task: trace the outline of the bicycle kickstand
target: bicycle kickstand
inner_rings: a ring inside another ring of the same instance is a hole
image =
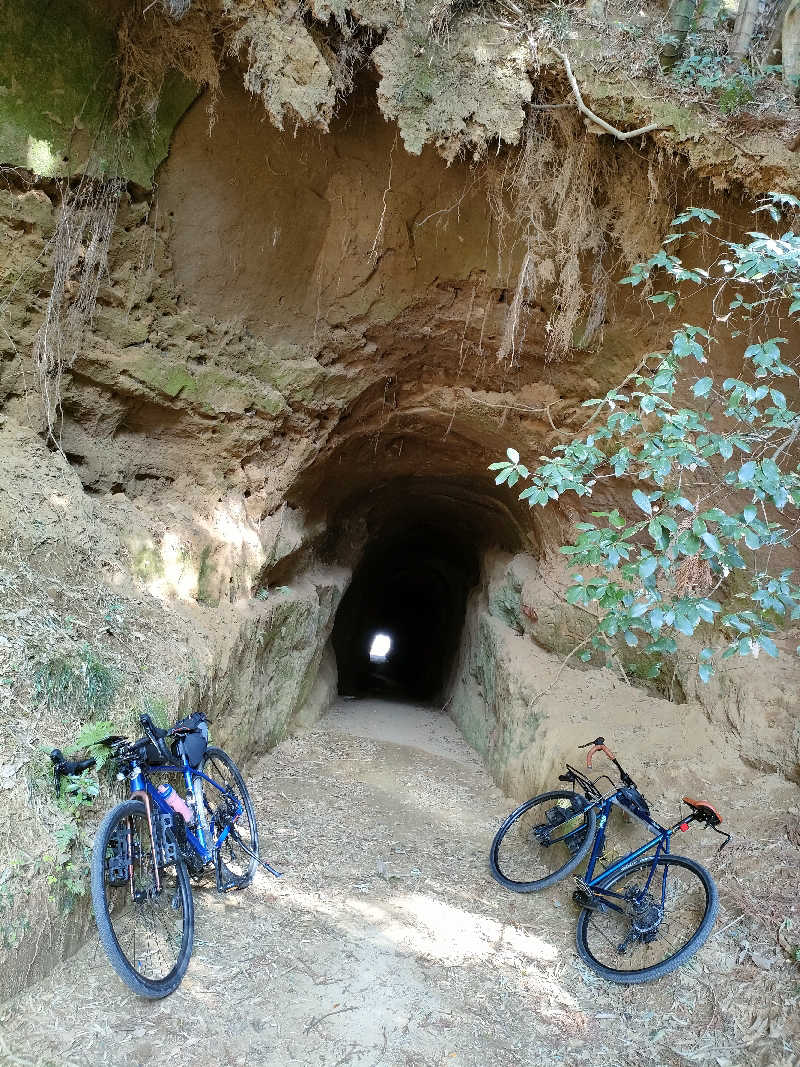
[[[283,872],[279,872],[258,854],[254,852],[237,837],[236,839],[237,843],[250,857],[254,859],[263,867],[276,878],[280,878],[283,877]]]

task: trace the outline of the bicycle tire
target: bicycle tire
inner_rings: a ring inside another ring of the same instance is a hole
[[[179,985],[186,971],[192,953],[194,929],[194,909],[188,872],[180,854],[173,866],[158,869],[162,890],[156,894],[154,885],[146,886],[152,877],[153,864],[147,815],[144,804],[138,800],[128,800],[118,805],[107,814],[96,834],[91,863],[91,895],[99,937],[112,966],[124,983],[137,994],[150,999],[160,999],[172,993]],[[115,881],[110,873],[109,858],[118,846],[114,839],[115,832],[122,822],[133,845],[134,882],[140,886],[144,898],[133,903],[130,899],[130,883],[127,878]],[[171,947],[166,960],[175,962],[163,975],[149,977],[142,972],[157,953],[152,946],[158,937]],[[147,913],[138,947],[135,932],[127,952],[119,938],[126,915],[136,921],[137,909],[142,918]],[[181,911],[180,942],[176,947],[177,923],[173,934],[167,922],[159,918],[157,926],[154,905],[157,901],[169,920],[164,904],[176,913]],[[142,835],[137,847],[136,833]]]
[[[495,880],[512,892],[522,893],[539,891],[561,880],[577,867],[589,851],[594,840],[596,829],[596,813],[593,807],[583,812],[587,823],[583,837],[574,851],[566,849],[570,856],[558,869],[538,878],[523,880],[510,876],[506,859],[501,856],[501,847],[511,831],[530,810],[548,802],[569,801],[574,812],[576,801],[579,807],[587,803],[586,799],[573,791],[555,790],[533,797],[521,805],[506,818],[494,837],[490,851],[490,870]],[[527,849],[534,863],[533,842],[529,839],[534,829],[529,829],[525,843],[519,847],[523,852]],[[557,840],[552,844],[559,845]]]
[[[237,883],[236,888],[243,889],[252,883],[258,863],[258,829],[251,799],[240,770],[224,750],[211,746],[206,749],[200,767],[202,772],[232,789],[241,801],[247,825],[246,830],[239,815],[234,829],[222,844],[220,860],[228,878]],[[222,821],[225,815],[220,804],[220,793],[202,779],[204,815],[213,836],[215,820]],[[224,767],[232,781],[224,781],[218,767]],[[246,849],[237,844],[237,840],[246,845]],[[248,855],[248,849],[255,855]],[[241,874],[236,868],[242,868]]]
[[[618,984],[638,984],[654,980],[671,972],[681,965],[700,949],[709,936],[718,912],[718,891],[710,874],[702,865],[686,857],[669,854],[659,857],[658,866],[682,868],[695,874],[700,881],[704,892],[702,917],[696,929],[689,939],[667,958],[651,966],[627,970],[607,966],[597,959],[588,944],[592,922],[599,923],[598,916],[612,916],[610,911],[600,912],[591,908],[584,908],[579,915],[576,936],[576,943],[579,954],[586,964],[600,976]],[[650,870],[653,860],[643,859],[631,864],[598,884],[599,888],[610,888],[639,871]],[[617,913],[613,913],[618,925],[625,922],[622,918],[616,919]],[[628,923],[632,925],[630,917],[625,917]]]

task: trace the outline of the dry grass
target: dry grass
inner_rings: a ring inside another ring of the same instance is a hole
[[[191,6],[183,0],[176,0],[184,9],[180,18],[171,17],[171,12],[160,4],[146,4],[139,0],[120,20],[117,47],[120,72],[120,84],[117,101],[118,127],[124,132],[135,120],[144,120],[154,125],[165,80],[170,72],[177,71],[200,88],[207,90],[206,105],[211,129],[215,118],[215,107],[220,84],[220,68],[216,36],[220,29],[220,13],[217,5],[196,1]]]

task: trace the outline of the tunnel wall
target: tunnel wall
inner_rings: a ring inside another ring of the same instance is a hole
[[[574,647],[586,636],[587,628],[566,605],[553,582],[548,561],[538,561],[528,554],[488,550],[483,556],[480,582],[469,596],[462,640],[448,687],[447,709],[466,739],[482,757],[494,779],[508,795],[521,800],[554,787],[566,761],[577,763],[577,747],[600,735],[625,741],[625,766],[653,765],[660,751],[681,752],[700,761],[715,748],[714,727],[698,702],[678,704],[647,693],[630,683],[620,671],[565,665],[563,655],[549,651],[555,645]],[[768,684],[763,674],[755,684]]]

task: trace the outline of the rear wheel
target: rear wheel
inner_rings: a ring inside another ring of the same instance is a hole
[[[160,847],[157,842],[158,877],[147,813],[142,801],[132,800],[118,805],[107,815],[96,834],[91,865],[91,894],[99,936],[111,963],[120,978],[137,994],[154,999],[167,996],[177,988],[188,966],[193,944],[194,912],[188,873],[180,854],[170,866],[161,866]]]
[[[649,886],[645,889],[653,859],[638,861],[599,884],[599,888],[611,890],[616,895],[605,898],[624,910],[587,908],[580,912],[577,929],[577,946],[579,954],[592,969],[606,979],[620,984],[635,984],[649,981],[671,972],[696,953],[709,936],[718,910],[718,893],[710,874],[703,866],[686,857],[666,855],[659,858]],[[599,893],[596,899],[603,908],[603,896]]]
[[[211,845],[230,827],[217,852],[217,861],[223,889],[244,888],[253,881],[258,862],[258,831],[252,803],[241,773],[232,759],[221,748],[208,747],[199,769],[218,785],[202,780],[204,815],[210,834]],[[237,801],[241,811],[237,816]]]
[[[490,854],[490,867],[493,877],[502,885],[514,892],[530,892],[542,889],[559,881],[576,868],[590,849],[596,831],[596,813],[585,798],[572,791],[556,790],[531,798],[510,814],[498,831],[492,843]]]

